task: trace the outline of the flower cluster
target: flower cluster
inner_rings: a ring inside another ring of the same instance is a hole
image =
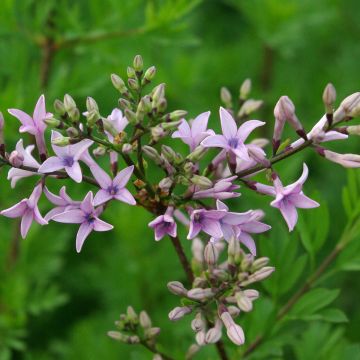
[[[308,167],[304,163],[302,176],[292,184],[284,186],[273,165],[306,148],[311,148],[327,159],[347,167],[360,167],[360,154],[338,154],[322,146],[325,142],[347,139],[349,135],[360,135],[360,125],[347,126],[350,120],[360,115],[360,93],[353,94],[343,100],[335,111],[336,93],[331,83],[324,90],[323,98],[325,113],[308,133],[296,115],[294,103],[286,96],[281,96],[274,109],[275,117],[271,156],[266,150],[269,140],[253,136],[266,125],[264,121],[251,119],[252,114],[262,105],[262,101],[250,98],[251,83],[248,79],[241,85],[237,109],[233,105],[231,93],[224,87],[221,91],[221,98],[224,104],[219,110],[220,134],[208,128],[209,122],[215,126],[218,118],[206,111],[191,120],[183,110],[168,111],[164,83],[145,91],[154,78],[156,71],[154,66],[144,70],[142,57],[137,55],[127,71],[127,83],[116,74],[111,75],[111,82],[121,96],[110,114],[101,115],[97,102],[89,96],[86,101],[86,111],[81,111],[73,98],[67,93],[62,100],[55,100],[53,114],[46,110],[45,97],[41,94],[32,116],[19,109],[9,109],[9,113],[20,121],[19,133],[27,133],[34,137],[34,144],[24,145],[24,140],[20,138],[14,149],[9,151],[4,141],[4,126],[6,122],[0,112],[0,167],[9,166],[8,179],[13,187],[23,178],[36,178],[34,189],[30,195],[0,214],[10,218],[21,218],[21,235],[25,239],[33,221],[45,226],[52,221],[79,225],[76,240],[76,250],[80,252],[86,239],[92,231],[109,231],[114,227],[100,218],[107,208],[108,203],[114,200],[131,205],[141,206],[152,214],[153,218],[149,225],[154,231],[157,242],[167,236],[171,239],[189,280],[188,289],[178,282],[169,283],[169,289],[186,300],[186,305],[172,310],[169,316],[173,321],[188,313],[196,314],[192,326],[196,334],[196,346],[219,342],[221,337],[221,329],[224,325],[229,338],[239,346],[246,340],[242,330],[233,320],[240,312],[250,311],[259,293],[246,287],[269,276],[274,269],[266,266],[268,258],[256,258],[256,234],[268,231],[271,227],[262,221],[266,213],[260,209],[250,209],[242,213],[231,211],[226,203],[229,198],[245,204],[240,197],[240,183],[257,192],[274,198],[270,205],[279,210],[291,232],[297,224],[297,208],[313,208],[320,205],[304,194],[303,190],[308,174]],[[63,186],[57,196],[51,188],[54,180],[72,179],[74,184],[85,182],[94,188],[79,199],[73,199]],[[179,227],[184,225],[196,251],[192,265],[187,259],[178,236]],[[291,142],[281,142],[284,128],[289,124],[298,138]],[[39,209],[39,201],[42,195],[54,206],[44,217]],[[171,146],[161,143],[167,139],[180,146],[182,141],[188,150],[177,151]],[[228,246],[228,259],[218,264],[220,248]],[[150,180],[148,172],[151,167],[157,168],[155,180]],[[265,171],[269,184],[254,177]],[[202,243],[207,243],[203,256]],[[108,163],[108,172],[104,167]]]

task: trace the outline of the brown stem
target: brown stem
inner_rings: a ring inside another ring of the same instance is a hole
[[[194,280],[194,275],[189,262],[184,251],[178,236],[174,237],[170,237],[173,245],[176,251],[180,261],[188,280],[190,284],[192,284]]]
[[[167,355],[162,352],[157,350],[155,346],[152,346],[147,343],[148,342],[142,341],[141,344],[142,345],[147,349],[153,353],[156,354],[160,355],[162,359],[167,360],[173,360],[173,358]]]
[[[314,284],[320,277],[332,262],[333,262],[344,247],[343,245],[338,244],[332,251],[323,261],[312,275],[311,274],[305,283],[288,301],[279,311],[276,318],[277,320],[281,320],[291,309],[304,294],[311,289]],[[262,343],[264,339],[264,335],[259,335],[252,344],[251,343],[244,353],[243,357],[245,358],[255,350]]]
[[[219,340],[215,345],[220,358],[223,360],[227,360],[229,359],[227,355],[223,341]]]

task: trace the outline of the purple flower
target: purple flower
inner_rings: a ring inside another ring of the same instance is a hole
[[[134,166],[130,166],[120,171],[113,180],[101,167],[94,163],[90,168],[91,171],[101,188],[97,193],[94,199],[94,205],[97,206],[106,202],[112,199],[115,199],[126,203],[131,205],[135,205],[136,201],[132,195],[125,187],[129,180],[134,170]]]
[[[193,195],[193,199],[209,198],[220,199],[220,200],[232,198],[242,195],[233,191],[236,190],[241,186],[232,184],[232,182],[238,177],[236,176],[230,177],[218,180],[213,187],[209,189],[196,191]]]
[[[53,217],[52,220],[63,223],[68,223],[81,224],[77,234],[76,241],[76,251],[80,252],[82,247],[85,240],[92,231],[97,231],[101,232],[106,231],[113,229],[113,226],[99,219],[98,217],[104,209],[102,207],[94,208],[93,201],[93,193],[90,191],[81,203],[79,209],[75,209],[66,211]]]
[[[207,130],[207,126],[209,117],[210,115],[210,111],[199,114],[192,122],[190,126],[186,120],[183,120],[179,126],[177,131],[172,134],[172,138],[179,138],[190,147],[190,150],[193,151],[200,143],[203,140],[207,137],[215,134],[213,130]]]
[[[41,215],[38,208],[38,202],[40,197],[42,193],[42,185],[40,182],[34,189],[30,197],[22,200],[20,202],[8,209],[1,211],[0,214],[6,217],[15,218],[22,217],[21,224],[21,234],[22,238],[25,238],[30,228],[33,221],[35,220],[38,224],[42,225],[46,225],[48,223]]]
[[[275,200],[271,202],[271,206],[278,208],[283,216],[289,228],[289,232],[293,230],[297,222],[298,216],[296,208],[312,208],[320,206],[317,202],[304,195],[302,188],[308,176],[308,169],[305,163],[303,165],[303,172],[300,178],[296,182],[285,187],[284,188],[278,176],[273,172],[273,180],[274,186],[270,186],[257,183],[252,184],[255,190],[261,193],[274,196]]]
[[[40,166],[36,159],[32,156],[32,152],[35,146],[31,145],[27,146],[24,150],[23,142],[21,138],[16,145],[16,150],[19,155],[23,158],[23,166],[31,167],[37,170]],[[17,168],[12,167],[8,173],[7,179],[11,181],[11,187],[14,188],[18,180],[22,178],[38,174],[33,172]]]
[[[56,215],[60,214],[66,211],[79,208],[81,202],[72,200],[68,194],[66,192],[66,187],[64,186],[60,189],[59,196],[56,195],[50,192],[47,188],[46,186],[44,189],[44,193],[47,198],[52,204],[56,205],[56,207],[46,214],[45,219],[45,220],[49,221],[50,220]]]
[[[161,240],[164,236],[168,234],[169,236],[174,237],[177,235],[177,225],[173,217],[174,208],[169,206],[164,215],[161,215],[149,223],[149,227],[153,228],[155,232],[155,240],[157,241]]]
[[[198,209],[196,210],[192,210],[190,216],[190,221],[189,232],[187,238],[192,239],[201,231],[202,231],[216,238],[221,238],[223,235],[222,230],[220,224],[220,220],[226,215],[226,211],[220,210],[212,210]]]
[[[64,169],[67,173],[75,182],[80,183],[82,180],[82,174],[80,165],[79,160],[81,156],[93,143],[93,141],[85,139],[75,144],[62,147],[51,144],[56,155],[49,158],[41,165],[38,171],[41,173],[47,173],[59,170]],[[53,140],[61,136],[61,134],[53,130],[52,135],[52,140]]]
[[[217,210],[221,210],[226,212],[226,215],[219,221],[223,235],[224,239],[229,242],[233,236],[237,239],[247,247],[253,255],[256,255],[256,246],[254,241],[250,234],[251,233],[261,233],[266,231],[270,229],[270,226],[259,221],[263,216],[262,212],[258,210],[250,210],[246,212],[242,213],[228,212],[229,208],[225,204],[219,200],[217,200]],[[210,241],[216,242],[222,238],[218,238],[212,237]]]
[[[19,119],[22,124],[19,130],[21,132],[27,132],[35,136],[36,141],[39,152],[42,156],[46,154],[46,149],[44,137],[44,133],[46,128],[46,124],[44,120],[52,117],[52,113],[47,113],[45,107],[45,99],[44,95],[41,95],[36,104],[33,115],[32,117],[26,113],[21,110],[17,109],[8,109],[8,112],[15,117]]]
[[[223,135],[216,135],[210,136],[201,142],[201,145],[205,147],[219,147],[224,149],[228,152],[235,155],[240,158],[246,161],[250,160],[247,147],[244,143],[252,131],[256,128],[265,124],[266,123],[256,120],[252,120],[244,122],[238,129],[236,122],[228,111],[221,107],[220,112],[221,128],[222,126]]]

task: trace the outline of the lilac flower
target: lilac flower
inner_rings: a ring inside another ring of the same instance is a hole
[[[270,229],[270,226],[259,221],[263,216],[262,212],[258,210],[250,210],[246,212],[242,213],[229,212],[229,208],[225,204],[219,200],[217,200],[217,210],[221,210],[226,212],[226,214],[223,218],[219,220],[224,239],[229,242],[233,236],[237,239],[247,247],[253,255],[256,255],[256,246],[254,241],[250,234],[251,233],[261,233],[266,231]],[[212,237],[210,241],[217,242],[221,238]]]
[[[31,145],[27,146],[24,150],[23,141],[21,138],[16,145],[16,150],[19,155],[23,158],[23,166],[30,167],[35,169],[39,169],[40,165],[32,155],[32,152],[35,146]],[[17,168],[12,167],[8,173],[7,179],[11,181],[11,187],[14,188],[18,180],[22,178],[31,176],[36,174],[36,173],[29,171]]]
[[[221,179],[216,182],[212,188],[204,190],[195,191],[193,195],[193,199],[209,198],[220,199],[220,200],[232,198],[242,195],[233,191],[236,190],[241,186],[232,184],[232,183],[238,176],[233,176],[227,178]]]
[[[113,180],[101,167],[95,164],[90,167],[91,171],[101,188],[97,193],[94,199],[94,205],[97,206],[106,202],[112,199],[115,199],[126,203],[131,205],[135,205],[136,201],[132,195],[125,187],[129,180],[134,170],[134,166],[130,166],[120,171]]]
[[[94,208],[93,201],[93,193],[90,191],[81,203],[78,209],[69,210],[62,213],[54,216],[52,220],[63,223],[68,223],[81,224],[77,234],[76,241],[76,248],[77,252],[80,252],[82,247],[85,240],[92,231],[96,231],[100,232],[112,230],[113,226],[99,219],[98,217],[104,209],[102,207]]]
[[[190,216],[190,221],[189,232],[187,238],[192,239],[201,231],[203,231],[211,236],[217,238],[221,238],[223,235],[222,230],[220,224],[220,220],[226,215],[226,211],[210,210],[200,209],[192,210]]]
[[[169,206],[164,215],[161,215],[149,223],[149,227],[153,228],[155,232],[155,240],[158,241],[162,239],[167,234],[172,237],[176,237],[177,233],[177,225],[173,217],[174,208]]]
[[[300,178],[296,182],[285,187],[284,188],[278,176],[273,172],[273,178],[274,186],[270,186],[257,183],[251,184],[258,192],[269,195],[274,196],[275,200],[271,202],[271,206],[278,208],[283,216],[289,228],[289,231],[292,231],[297,222],[298,216],[296,208],[312,208],[320,206],[317,202],[305,196],[302,190],[302,187],[306,180],[308,175],[308,169],[305,163],[303,165],[303,172]]]
[[[25,198],[15,205],[8,209],[1,211],[0,214],[6,217],[15,218],[22,217],[21,224],[21,234],[22,238],[25,238],[30,228],[33,221],[35,220],[38,224],[42,225],[46,225],[48,223],[41,215],[38,208],[38,202],[40,197],[42,193],[42,185],[40,182],[34,189],[29,199]]]
[[[33,115],[32,117],[21,110],[17,109],[8,109],[8,112],[15,117],[19,119],[22,124],[19,130],[21,132],[27,132],[35,136],[36,141],[39,152],[43,157],[46,153],[46,147],[44,137],[44,133],[46,128],[46,124],[44,120],[52,117],[52,113],[47,113],[45,107],[45,99],[44,95],[41,95],[36,104]]]
[[[172,134],[172,138],[179,138],[190,147],[190,150],[193,151],[200,143],[203,140],[207,137],[215,134],[213,130],[207,130],[207,126],[209,117],[210,115],[210,111],[199,114],[192,122],[190,126],[186,120],[183,120],[179,126],[177,131]]]
[[[56,205],[56,207],[46,214],[45,219],[47,221],[51,220],[54,216],[62,213],[69,210],[78,209],[80,205],[81,202],[72,200],[68,194],[66,192],[66,187],[64,186],[60,189],[59,196],[54,194],[47,189],[47,187],[44,188],[44,193],[47,198],[52,204]]]
[[[319,154],[329,160],[342,166],[346,168],[359,168],[360,166],[360,155],[356,154],[349,153],[347,154],[343,154],[337,153],[320,147],[316,148],[316,149]]]
[[[247,138],[252,131],[256,128],[265,124],[265,123],[257,120],[253,120],[247,121],[241,125],[238,129],[235,121],[231,115],[228,111],[221,107],[220,112],[221,128],[222,126],[223,135],[216,135],[210,136],[201,142],[201,145],[205,147],[219,147],[224,149],[231,154],[233,154],[242,159],[246,161],[250,160],[247,147],[244,143]]]
[[[79,160],[81,156],[93,143],[93,141],[85,139],[75,144],[62,147],[54,145],[52,147],[56,155],[49,158],[41,165],[38,171],[41,173],[47,173],[59,170],[64,169],[67,173],[75,182],[80,183],[82,180],[82,174],[80,165]],[[52,141],[57,138],[61,136],[61,134],[53,130],[52,135]]]

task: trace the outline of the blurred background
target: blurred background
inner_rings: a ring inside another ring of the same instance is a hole
[[[71,94],[84,110],[86,96],[93,96],[99,104],[101,113],[106,116],[117,104],[118,94],[111,85],[110,73],[126,76],[126,69],[136,54],[142,54],[146,66],[156,65],[157,69],[156,83],[166,82],[169,109],[188,109],[190,117],[211,109],[210,127],[218,128],[219,91],[225,85],[237,96],[242,81],[249,76],[253,82],[252,97],[263,99],[266,104],[256,116],[268,122],[267,135],[271,136],[273,124],[272,108],[279,97],[286,94],[295,102],[299,117],[307,130],[323,115],[322,92],[328,81],[335,85],[339,99],[360,89],[359,59],[360,55],[360,2],[355,0],[251,0],[76,0],[2,0],[0,6],[0,110],[5,114],[7,146],[12,149],[18,139],[18,121],[5,112],[7,108],[19,108],[31,113],[40,94],[45,93],[49,112],[56,97],[62,98],[65,93]],[[117,343],[105,335],[129,303],[137,310],[145,309],[151,314],[154,324],[162,328],[160,340],[179,360],[193,340],[189,319],[173,324],[168,321],[167,314],[179,301],[165,289],[169,280],[183,280],[184,276],[169,241],[154,242],[152,231],[146,226],[151,217],[141,209],[118,203],[104,214],[104,219],[116,225],[111,233],[91,235],[80,254],[76,254],[74,243],[77,227],[53,223],[46,227],[33,226],[26,240],[20,240],[17,221],[0,217],[0,359],[151,359],[151,355],[140,348]],[[252,358],[275,359],[358,359],[360,355],[360,309],[358,305],[360,258],[360,246],[355,243],[335,265],[333,274],[321,285],[341,290],[335,304],[347,314],[348,322],[334,324],[310,321],[293,324],[290,332],[269,342]],[[302,228],[316,230],[320,223],[323,234],[309,258],[297,267],[298,276],[291,285],[301,284],[309,273],[332,248],[346,224],[346,216],[341,205],[342,191],[347,182],[347,173],[343,168],[320,159],[310,150],[276,167],[286,182],[296,180],[300,174],[302,161],[306,161],[310,168],[311,178],[306,185],[306,191],[322,203],[322,208],[301,216]],[[259,238],[260,255],[273,255],[273,263],[279,269],[274,279],[269,281],[253,313],[240,319],[250,342],[264,329],[267,316],[289,297],[289,286],[284,287],[284,279],[299,258],[310,252],[299,230],[289,236],[280,215],[268,205],[270,199],[256,196],[244,188],[242,197],[232,202],[233,209],[239,211],[261,206],[267,213],[266,222],[274,226],[273,234]],[[19,182],[15,191],[10,189],[6,169],[0,169],[0,209],[7,208],[29,194],[34,184],[34,179]],[[360,153],[358,138],[331,148]],[[70,193],[78,198],[89,189],[84,185],[76,186],[65,181]],[[199,353],[199,359],[215,359],[215,351],[210,347]],[[324,354],[319,348],[319,343],[328,345]],[[42,213],[50,209],[44,201]],[[189,253],[190,243],[184,240],[184,245]],[[355,194],[351,194],[353,202],[359,201]]]

